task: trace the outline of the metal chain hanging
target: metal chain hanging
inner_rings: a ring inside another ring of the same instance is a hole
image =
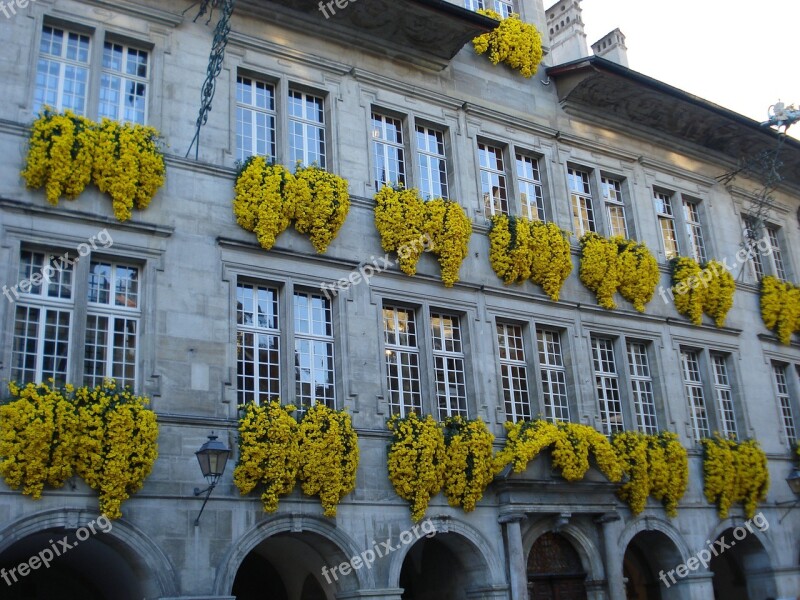
[[[211,108],[216,86],[216,79],[222,71],[224,55],[231,29],[230,21],[234,8],[235,0],[202,0],[199,12],[193,22],[208,12],[209,16],[206,24],[210,23],[215,8],[222,11],[214,31],[214,36],[207,69],[207,75],[202,87],[201,96],[201,105],[196,123],[196,131],[186,154],[187,158],[194,145],[195,151],[195,161],[199,156],[199,149],[200,133],[202,126],[206,124]]]

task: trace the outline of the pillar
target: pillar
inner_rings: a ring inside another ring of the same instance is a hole
[[[499,517],[499,521],[504,527],[505,533],[506,555],[508,563],[509,580],[512,600],[528,600],[527,581],[527,573],[521,531],[521,523],[526,516],[519,514],[512,514]]]

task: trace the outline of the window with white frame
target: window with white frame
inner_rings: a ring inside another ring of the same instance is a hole
[[[481,9],[488,9],[493,10],[498,13],[504,18],[508,18],[513,12],[513,0],[465,0],[465,8],[475,11]]]
[[[383,305],[383,325],[388,396],[388,402],[391,414],[403,417],[412,412],[421,413],[421,392],[420,355],[417,337],[415,313],[412,309],[389,305]]]
[[[628,237],[628,232],[624,204],[622,193],[622,181],[602,175],[601,180],[601,188],[606,210],[609,227],[609,234],[612,236]]]
[[[264,156],[269,161],[275,161],[277,157],[276,146],[276,121],[275,88],[272,84],[252,78],[243,76],[237,76],[236,99],[236,157],[238,161],[243,161],[250,156]]]
[[[444,131],[420,125],[416,125],[417,154],[420,173],[420,193],[424,199],[439,198],[449,198],[445,141]]]
[[[379,189],[385,185],[392,186],[405,186],[406,181],[405,168],[405,154],[402,127],[402,122],[398,119],[377,113],[372,113],[372,122],[373,154],[375,172],[374,177],[375,188]]]
[[[747,215],[743,217],[745,241],[748,247],[750,260],[757,279],[761,280],[765,275],[773,275],[784,281],[788,278],[781,248],[779,227],[759,220],[751,216]]]
[[[544,203],[542,179],[540,175],[539,162],[535,157],[517,152],[516,156],[517,178],[520,194],[520,199],[522,215],[530,219],[545,221],[546,217]]]
[[[294,292],[294,331],[295,353],[294,359],[295,379],[295,402],[301,410],[306,410],[319,402],[331,408],[335,408],[334,355],[334,341],[331,305],[330,300],[321,295],[301,292]]]
[[[609,435],[624,430],[624,426],[618,376],[614,353],[613,340],[609,338],[592,337],[592,357],[595,376],[596,392],[599,405],[601,422],[604,434]]]
[[[281,332],[279,325],[278,300],[278,290],[272,287],[239,281],[237,289],[237,381],[238,403],[256,402],[256,404],[267,403],[280,397]]]
[[[712,353],[711,356],[714,375],[714,387],[717,404],[717,412],[719,424],[719,431],[725,437],[737,435],[737,429],[734,405],[731,385],[728,373],[727,360],[726,356],[716,353]]]
[[[681,362],[684,384],[692,430],[693,440],[698,441],[710,435],[709,423],[703,388],[703,380],[701,375],[700,358],[700,352],[692,350],[681,350]]]
[[[569,411],[566,380],[566,371],[562,349],[561,334],[557,331],[540,327],[536,329],[540,376],[545,412],[545,418],[551,422],[569,421]]]
[[[775,385],[782,421],[784,432],[789,442],[796,442],[798,438],[794,413],[787,376],[788,366],[781,364],[773,363],[772,366]],[[800,370],[798,370],[798,377],[800,377]]]
[[[706,262],[707,258],[703,233],[700,217],[699,202],[695,200],[691,200],[683,197],[684,219],[684,223],[687,235],[691,257],[701,264]]]
[[[646,343],[628,340],[627,345],[628,365],[635,416],[638,430],[644,434],[653,435],[658,433],[657,415],[653,390],[653,382],[649,362]]]
[[[523,338],[523,330],[521,326],[507,323],[497,322],[496,328],[498,343],[500,368],[506,418],[514,422],[531,418],[531,409],[527,376],[527,368]]]
[[[289,148],[289,164],[316,165],[325,170],[326,166],[325,106],[323,97],[296,90],[290,90],[288,100]]]
[[[656,210],[662,242],[667,260],[673,259],[678,256],[679,252],[672,202],[672,198],[667,194],[659,191],[654,191],[654,198]]]
[[[481,186],[481,190],[486,218],[502,214],[509,214],[507,183],[502,148],[479,142],[478,146]]]
[[[772,225],[767,225],[766,230],[770,245],[770,255],[775,274],[778,278],[785,281],[787,277],[786,269],[785,269],[781,247],[778,236],[778,228]]]
[[[441,420],[451,416],[467,417],[465,359],[462,340],[461,322],[458,316],[440,313],[431,312],[430,319],[435,382],[438,413]]]
[[[590,177],[589,172],[570,167],[568,170],[568,185],[570,194],[573,219],[573,225],[576,237],[580,238],[586,233],[596,231],[596,227],[593,204],[590,185]]]
[[[91,43],[89,35],[54,26],[43,25],[37,67],[33,109],[34,113],[38,113],[42,107],[47,106],[57,111],[70,110],[80,115],[86,115],[90,72],[89,67]]]
[[[119,43],[106,41],[103,49],[102,70],[100,88],[99,116],[117,120],[140,124],[146,124],[148,86],[150,65],[149,64],[149,52]]]
[[[83,378],[83,383],[93,387],[101,384],[104,378],[113,378],[123,386],[135,387],[139,324],[141,314],[139,290],[139,268],[132,265],[101,260],[91,260],[88,284],[88,300]]]

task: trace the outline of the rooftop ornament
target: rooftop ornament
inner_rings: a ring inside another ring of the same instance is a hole
[[[792,104],[786,106],[783,102],[779,101],[777,103],[769,107],[768,115],[770,119],[760,124],[763,126],[782,128],[784,135],[790,126],[800,121],[800,109],[798,109]]]

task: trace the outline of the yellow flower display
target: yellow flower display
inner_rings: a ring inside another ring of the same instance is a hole
[[[488,53],[489,60],[495,65],[501,62],[518,71],[524,78],[531,78],[536,72],[543,56],[541,36],[534,25],[521,21],[518,14],[512,14],[507,18],[503,19],[499,13],[491,10],[480,9],[476,12],[501,22],[494,30],[473,39],[473,45],[477,54]]]
[[[430,414],[423,419],[412,413],[404,418],[394,416],[388,420],[387,426],[392,434],[392,441],[388,453],[388,470],[389,478],[398,496],[410,502],[411,519],[417,522],[424,517],[430,499],[442,490],[447,462],[443,430]]]
[[[290,494],[295,485],[301,462],[298,423],[290,414],[296,410],[292,405],[282,406],[277,400],[261,405],[250,403],[241,407],[241,413],[239,423],[239,459],[234,471],[233,480],[242,495],[246,495],[258,486],[263,486],[261,499],[265,512],[275,512],[278,507],[279,496]]]
[[[646,304],[652,299],[660,278],[657,261],[644,244],[620,237],[605,238],[594,232],[589,232],[580,239],[581,250],[580,279],[586,287],[595,292],[600,306],[609,310],[616,308],[613,296],[618,291],[626,299],[631,302],[637,311],[644,312]]]
[[[438,198],[423,201],[416,189],[397,189],[385,185],[375,196],[375,225],[381,237],[382,248],[387,252],[397,252],[400,270],[410,276],[415,276],[417,263],[423,251],[427,248],[438,257],[441,269],[441,279],[446,287],[452,287],[459,279],[460,268],[468,252],[468,245],[472,230],[471,222],[461,206],[455,201]]]
[[[159,188],[164,184],[165,174],[164,158],[158,147],[159,132],[154,128],[136,124],[124,123],[104,118],[97,128],[96,148],[92,170],[92,179],[100,191],[109,194],[112,198],[114,214],[119,221],[125,221],[131,218],[133,206],[141,210],[147,208]]]
[[[29,384],[23,388],[10,383],[9,388],[15,400],[0,407],[0,473],[11,488],[23,487],[23,493],[39,499],[45,483],[53,487],[61,487],[66,479],[76,473],[92,488],[98,490],[100,512],[112,519],[121,517],[121,504],[142,487],[158,455],[157,445],[158,431],[155,413],[147,408],[147,399],[133,395],[129,389],[117,390],[114,380],[110,379],[95,388],[66,386],[58,389],[46,384]]]
[[[724,326],[727,314],[732,306],[735,289],[735,281],[723,264],[717,261],[710,261],[701,266],[693,259],[686,256],[672,260],[672,278],[675,307],[679,313],[687,317],[696,325],[702,325],[702,317],[704,313],[713,318],[717,327]]]
[[[262,156],[251,156],[246,159],[239,169],[239,174],[236,181],[233,208],[238,224],[246,230],[256,233],[260,245],[267,250],[272,248],[277,238],[291,223],[295,216],[294,195],[287,193],[287,187],[294,182],[294,177],[287,169],[280,165],[269,165]]]
[[[311,242],[318,254],[322,254],[336,237],[348,214],[350,205],[347,180],[315,166],[298,167],[294,176],[294,181],[288,183],[287,188],[290,197],[289,201],[295,208],[295,228],[299,233],[308,234]]]
[[[490,246],[489,259],[493,269],[506,285],[523,282],[528,279],[541,286],[547,295],[554,301],[558,301],[561,288],[573,269],[568,234],[564,232],[553,223],[545,223],[538,221],[530,221],[523,217],[497,215],[492,218],[489,239]]]
[[[443,424],[446,453],[446,466],[444,476],[444,493],[452,507],[462,507],[465,512],[471,512],[481,499],[486,488],[492,481],[494,476],[493,455],[493,445],[494,437],[484,422],[480,419],[468,420],[459,416],[447,418]]]
[[[337,411],[329,408],[323,404],[317,403],[306,412],[300,424],[298,433],[299,437],[300,463],[298,475],[302,483],[303,492],[307,495],[320,497],[325,516],[335,517],[340,500],[355,489],[359,455],[358,439],[349,415],[343,411]]]
[[[781,343],[786,345],[790,344],[792,334],[800,331],[800,288],[788,282],[783,282],[772,276],[765,276],[761,282],[761,295],[760,302],[762,319],[766,327],[776,333]]]
[[[63,195],[72,200],[82,193],[86,185],[91,181],[97,134],[91,121],[70,111],[66,111],[62,114],[55,113],[45,108],[32,125],[28,151],[24,168],[21,174],[29,188],[36,189],[44,187],[48,202],[56,206]]]
[[[719,518],[727,518],[730,507],[737,502],[743,502],[746,518],[752,518],[755,514],[758,502],[765,500],[769,486],[769,475],[766,456],[756,440],[737,441],[718,436],[702,440],[704,451],[704,493],[708,503],[717,503]]]

